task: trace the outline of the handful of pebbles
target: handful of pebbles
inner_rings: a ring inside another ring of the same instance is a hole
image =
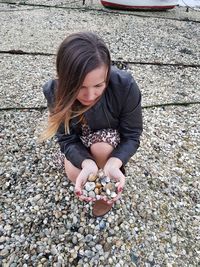
[[[101,199],[104,197],[106,197],[106,199],[111,200],[117,196],[117,188],[119,184],[119,182],[115,182],[111,180],[108,176],[105,175],[102,169],[100,169],[97,174],[98,175],[90,174],[88,177],[88,179],[83,188],[82,192],[85,197],[90,197],[97,200]]]

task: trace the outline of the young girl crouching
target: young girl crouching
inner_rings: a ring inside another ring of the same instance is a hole
[[[141,95],[139,88],[130,74],[111,65],[111,60],[109,51],[104,41],[95,34],[91,32],[81,32],[69,35],[61,44],[58,51],[56,64],[57,70],[57,79],[48,81],[43,87],[43,91],[47,101],[49,112],[48,128],[43,132],[42,136],[43,140],[56,135],[60,146],[61,151],[65,156],[64,164],[67,177],[71,182],[75,184],[75,193],[82,200],[95,200],[83,196],[82,189],[87,180],[88,176],[92,173],[96,175],[99,169],[103,169],[106,175],[111,178],[119,181],[117,197],[112,201],[98,200],[94,201],[93,212],[93,216],[102,216],[110,210],[113,204],[119,197],[125,184],[125,178],[123,167],[133,155],[139,147],[139,141],[142,130]]]

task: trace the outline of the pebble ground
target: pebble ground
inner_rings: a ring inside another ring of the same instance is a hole
[[[199,40],[199,30],[200,12],[191,9],[187,13],[185,8],[177,8],[168,12],[119,12],[106,10],[96,1],[86,1],[84,9],[81,1],[53,1],[30,0],[26,1],[5,1],[0,4],[0,63],[0,188],[0,267],[49,267],[91,267],[130,267],[194,267],[199,266],[199,237],[200,143],[200,127]],[[65,175],[64,170],[58,166],[54,158],[59,148],[54,139],[41,144],[37,143],[37,135],[41,128],[41,123],[47,116],[46,103],[43,96],[41,87],[46,80],[55,77],[55,55],[58,44],[64,36],[74,31],[79,31],[91,29],[105,38],[111,50],[113,60],[129,61],[128,70],[133,74],[141,89],[143,98],[143,109],[144,129],[139,150],[131,159],[126,167],[127,175],[126,185],[121,199],[114,206],[110,213],[102,217],[93,218],[91,213],[92,205],[80,202],[74,195],[74,188]],[[27,54],[11,54],[9,50],[22,51]]]

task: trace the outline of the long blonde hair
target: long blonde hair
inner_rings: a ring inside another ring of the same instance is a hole
[[[49,115],[47,128],[41,135],[40,140],[45,140],[54,136],[63,122],[64,125],[65,133],[69,135],[70,131],[69,123],[72,118],[79,116],[91,107],[86,107],[82,105],[76,100],[81,86],[86,76],[89,72],[102,65],[106,65],[108,69],[107,80],[107,84],[109,79],[111,60],[109,51],[103,40],[95,34],[91,32],[81,32],[79,33],[71,34],[62,42],[58,50],[56,62],[58,81],[55,91],[55,102],[52,111]]]

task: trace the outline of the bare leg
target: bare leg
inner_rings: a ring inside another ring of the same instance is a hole
[[[91,153],[94,158],[96,163],[99,168],[103,168],[107,161],[110,155],[113,150],[113,148],[110,144],[102,142],[100,142],[92,145],[90,149]],[[65,158],[65,171],[68,178],[71,182],[75,184],[77,176],[78,176],[81,170],[73,165],[72,163]]]
[[[113,148],[110,144],[103,142],[98,142],[100,143],[95,143],[92,145],[91,146],[90,150],[92,155],[95,159],[96,163],[97,164],[99,168],[103,168],[107,161],[110,155],[113,150]]]
[[[76,167],[69,161],[65,158],[64,164],[65,166],[65,171],[68,178],[73,184],[75,184],[77,176],[78,176],[81,170]]]
[[[102,142],[100,142],[92,145],[90,149],[91,153],[95,160],[95,161],[99,168],[103,168],[110,155],[113,150],[113,148],[110,144]],[[75,183],[76,179],[76,178],[79,174],[81,170],[76,167],[69,161],[65,158],[65,171],[69,180]]]

